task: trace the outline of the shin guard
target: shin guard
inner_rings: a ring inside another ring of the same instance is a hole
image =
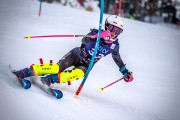
[[[58,64],[38,64],[31,66],[33,69],[35,75],[40,76],[48,74],[57,74],[59,72],[60,68]]]
[[[75,80],[79,80],[78,79],[83,77],[84,76],[84,72],[80,69],[79,68],[75,68],[75,69],[62,72],[58,73],[58,80],[60,84],[68,82],[71,82]]]

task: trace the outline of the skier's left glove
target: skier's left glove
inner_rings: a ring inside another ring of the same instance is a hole
[[[126,66],[124,66],[120,68],[120,72],[124,75],[123,78],[125,82],[132,82],[133,81],[133,77],[132,72],[127,69],[126,70]]]

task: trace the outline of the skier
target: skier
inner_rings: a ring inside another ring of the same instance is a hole
[[[81,47],[77,47],[73,49],[60,59],[58,63],[54,64],[39,64],[33,65],[29,68],[26,68],[19,71],[16,71],[16,76],[20,78],[23,78],[37,75],[38,76],[47,75],[42,77],[41,81],[49,86],[52,84],[56,83],[63,84],[61,83],[71,82],[78,79],[83,77],[84,76],[86,72],[93,54],[97,36],[98,32],[98,30],[96,29],[92,29],[90,33],[87,35],[96,36],[96,37],[92,38],[94,37],[83,37]],[[124,80],[127,82],[131,82],[133,79],[132,72],[131,72],[127,69],[120,56],[119,51],[119,46],[118,37],[123,31],[123,23],[122,19],[118,16],[114,15],[111,15],[106,19],[105,24],[105,30],[102,30],[101,37],[94,63],[98,62],[101,58],[111,53],[113,58],[115,62],[118,66],[119,67],[119,71],[123,74],[125,78]],[[68,68],[72,66],[74,66],[75,67],[71,70],[65,70]]]

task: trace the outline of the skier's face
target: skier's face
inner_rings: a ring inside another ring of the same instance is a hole
[[[115,32],[110,32],[111,34],[110,38],[113,39],[115,39],[118,35],[117,36]]]

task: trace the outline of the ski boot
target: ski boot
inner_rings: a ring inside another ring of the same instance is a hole
[[[63,84],[61,83],[71,82],[75,80],[79,80],[78,79],[83,77],[84,76],[84,72],[80,69],[76,68],[75,69],[67,71],[60,72],[57,74],[47,75],[46,77],[42,77],[41,81],[45,84],[49,86],[52,84],[56,83]]]
[[[33,70],[32,68],[24,68],[24,69],[17,71],[14,72],[17,77],[22,79],[28,77],[33,76],[34,75]]]
[[[32,76],[34,75],[33,72],[32,68],[26,68],[24,69],[23,69],[19,71],[15,71],[13,72],[17,77],[22,86],[26,89],[29,89],[31,86],[31,82],[28,80],[24,78]]]

